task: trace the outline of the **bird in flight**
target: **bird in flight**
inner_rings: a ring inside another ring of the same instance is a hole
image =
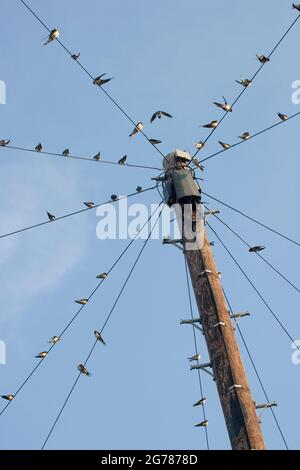
[[[217,127],[219,123],[218,120],[215,120],[211,121],[211,122],[207,124],[202,126],[202,127],[207,128],[215,128]]]
[[[232,112],[232,105],[229,104],[224,96],[223,97],[224,103],[213,102],[216,106],[222,109],[226,112]]]
[[[94,79],[93,82],[94,85],[101,86],[107,83],[112,80],[112,77],[108,78],[101,78],[103,77],[107,74],[105,73],[102,74]]]
[[[35,148],[35,151],[38,152],[42,152],[43,148],[41,143],[38,143]]]
[[[90,376],[91,374],[83,364],[79,364],[78,367],[77,367],[79,371],[83,374],[87,376]]]
[[[253,252],[257,253],[264,250],[267,247],[261,246],[253,246],[255,247],[251,247],[249,250],[249,252]]]
[[[252,80],[250,79],[245,78],[241,77],[240,80],[236,80],[237,83],[245,87],[245,88],[251,85],[252,84]]]
[[[75,303],[77,303],[81,305],[86,305],[88,303],[88,299],[87,298],[83,298],[81,299],[75,300]]]
[[[260,55],[260,56],[256,54],[257,59],[258,59],[261,64],[264,64],[270,61],[270,58],[264,55]]]
[[[34,357],[36,358],[43,359],[47,356],[48,352],[47,351],[43,351],[41,352]]]
[[[54,221],[56,219],[55,215],[52,214],[47,211],[46,210],[48,218],[50,221]]]
[[[5,146],[9,144],[10,142],[11,141],[7,139],[4,139],[0,140],[0,146]]]
[[[222,142],[223,141],[219,141],[219,143],[223,148],[224,149],[226,150],[230,148],[231,146],[230,144]]]
[[[284,121],[288,120],[288,116],[286,114],[278,113],[277,113],[279,118],[283,121]]]
[[[239,137],[240,139],[246,141],[244,140],[248,140],[250,138],[250,134],[249,132],[245,132],[240,136]]]
[[[97,340],[101,342],[105,345],[106,345],[106,344],[102,337],[100,332],[96,330],[94,330],[94,334]]]
[[[127,155],[124,155],[118,162],[120,165],[124,165],[125,164],[127,159]]]
[[[153,123],[156,118],[160,119],[164,116],[170,118],[174,117],[170,114],[164,111],[159,110],[155,112],[152,116],[150,120],[150,123]]]
[[[43,44],[45,45],[49,44],[49,43],[58,38],[60,33],[59,34],[59,30],[55,28],[55,29],[52,30],[49,35],[47,41]]]
[[[138,122],[135,126],[135,127],[129,136],[129,137],[133,137],[135,135],[140,131],[144,128],[142,127],[144,127],[142,122]]]

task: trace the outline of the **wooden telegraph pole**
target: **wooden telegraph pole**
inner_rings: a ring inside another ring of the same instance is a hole
[[[184,207],[189,205],[192,210],[200,206],[199,188],[195,182],[191,171],[186,161],[192,158],[185,152],[176,151],[166,156],[164,161],[165,179],[163,184],[165,201],[170,206],[177,202],[181,207],[181,220],[177,220],[182,228],[182,243],[189,270],[204,335],[210,359],[210,365],[212,369],[225,419],[231,445],[233,450],[265,450],[265,445],[256,410],[232,325],[228,308],[223,292],[220,279],[213,256],[210,244],[206,232],[199,248],[190,249],[190,241],[184,221]],[[196,225],[196,231],[202,229]]]

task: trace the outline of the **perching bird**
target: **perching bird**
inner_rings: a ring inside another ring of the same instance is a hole
[[[216,128],[218,126],[219,122],[216,120],[215,120],[211,121],[211,122],[207,124],[202,126],[202,127],[207,128]]]
[[[142,191],[142,187],[141,186],[137,186],[136,190],[137,192],[141,192]]]
[[[99,152],[92,158],[95,160],[99,161],[101,157],[100,152]]]
[[[231,146],[230,144],[222,142],[223,141],[219,141],[219,143],[223,148],[224,149],[226,150],[230,148]]]
[[[205,420],[195,425],[195,427],[207,427],[208,425],[208,420]]]
[[[188,358],[189,362],[196,361],[200,360],[201,356],[201,354],[197,354],[193,356]]]
[[[70,152],[69,148],[66,148],[62,153],[62,155],[66,157],[69,156]]]
[[[124,155],[118,162],[120,165],[124,165],[125,164],[127,159],[127,155]]]
[[[193,403],[193,407],[199,406],[204,404],[206,401],[206,397],[204,397],[202,398],[194,404]]]
[[[106,344],[102,337],[100,332],[96,330],[94,330],[94,334],[97,340],[101,342],[105,345],[106,345]]]
[[[43,148],[41,143],[38,143],[35,148],[35,151],[40,152],[42,152]]]
[[[0,140],[0,146],[5,146],[9,144],[10,142],[11,141],[7,139],[4,139]]]
[[[224,103],[213,102],[216,106],[222,109],[226,112],[232,112],[232,105],[229,104],[224,96],[223,97]]]
[[[97,275],[96,278],[99,279],[104,279],[109,275],[105,272],[102,273]]]
[[[13,394],[9,394],[7,395],[3,395],[0,397],[6,400],[11,401],[14,399],[14,395]]]
[[[129,136],[129,137],[133,137],[135,135],[140,131],[144,128],[142,127],[144,127],[142,122],[138,122],[133,130]]]
[[[293,8],[299,11],[300,13],[300,4],[294,4],[293,2],[292,7]]]
[[[46,210],[47,214],[47,215],[50,221],[54,221],[56,219],[55,215],[52,214],[47,211]]]
[[[80,56],[80,51],[79,53],[75,53],[71,55],[71,58],[75,60],[78,60]]]
[[[283,121],[284,121],[288,120],[288,116],[284,114],[280,113],[277,113],[279,118]]]
[[[161,144],[162,142],[162,141],[157,139],[151,138],[150,137],[149,141],[151,144],[156,145]]]
[[[53,336],[48,342],[51,344],[56,344],[60,339],[60,337],[58,336]]]
[[[93,203],[95,202],[89,201],[87,202],[83,202],[84,205],[88,208],[93,208],[95,204]]]
[[[250,134],[249,132],[245,132],[240,136],[239,137],[240,139],[246,141],[244,140],[248,140],[250,138]]]
[[[162,111],[158,110],[160,111],[156,111],[152,116],[150,120],[150,123],[154,123],[153,122],[156,118],[161,119],[163,116],[171,118],[173,117],[172,115],[166,112]]]
[[[266,55],[260,55],[260,56],[256,54],[257,59],[258,59],[261,64],[264,64],[270,61],[270,58],[265,56]]]
[[[202,141],[200,141],[194,144],[196,149],[199,150],[203,149],[205,147],[205,143]]]
[[[83,299],[75,300],[75,303],[77,303],[81,305],[86,305],[88,303],[88,299],[86,298],[81,298]]]
[[[116,194],[112,194],[111,196],[111,200],[114,201],[118,199],[118,196]]]
[[[101,86],[107,83],[112,80],[113,77],[107,78],[101,78],[103,77],[107,74],[105,73],[102,74],[94,79],[93,82],[94,85]]]
[[[249,250],[249,252],[254,252],[256,253],[264,250],[267,247],[261,246],[253,246],[255,247],[251,247]]]
[[[55,29],[52,30],[49,35],[47,41],[43,44],[46,45],[59,37],[59,30],[55,28]]]
[[[245,88],[251,85],[252,84],[252,80],[250,79],[245,78],[241,77],[240,80],[236,80],[237,83],[245,87]]]
[[[41,352],[37,355],[34,357],[37,358],[42,359],[46,357],[48,353],[47,351],[43,351]]]
[[[77,367],[79,371],[83,374],[87,376],[90,376],[91,374],[83,364],[79,364],[78,367]]]

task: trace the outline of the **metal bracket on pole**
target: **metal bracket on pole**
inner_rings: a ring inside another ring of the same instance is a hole
[[[206,224],[208,217],[216,215],[220,213],[220,211],[216,209],[214,210],[208,210],[204,212],[204,223]]]
[[[234,324],[233,329],[235,330],[240,319],[251,315],[250,313],[246,311],[247,312],[237,312],[236,314],[232,314],[230,313],[232,312],[228,311],[230,318],[234,320]]]
[[[277,403],[274,401],[272,402],[260,404],[256,404],[255,402],[255,406],[257,410],[262,410],[259,415],[259,421],[261,424],[261,419],[262,415],[266,409],[272,408],[273,407],[277,407]]]
[[[196,323],[200,323],[201,325],[201,320],[202,319],[199,318],[195,319],[181,320],[180,323],[181,325],[188,324],[189,324],[196,328],[203,333],[203,329]]]
[[[175,239],[173,240],[169,237],[165,236],[164,238],[163,236],[163,240],[162,244],[164,245],[165,244],[172,245],[178,248],[179,250],[184,251],[182,246],[179,246],[179,244],[182,245],[182,239]]]
[[[207,369],[207,368],[211,368],[212,366],[211,362],[207,363],[206,363],[194,365],[190,366],[190,370],[195,370],[200,369],[202,370],[214,378],[214,374],[208,370]]]

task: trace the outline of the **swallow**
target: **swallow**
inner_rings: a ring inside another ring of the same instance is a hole
[[[77,367],[78,370],[83,374],[87,376],[90,376],[91,374],[83,364],[79,364]]]
[[[194,144],[194,145],[197,150],[200,150],[204,148],[205,147],[205,143],[202,141],[200,141]]]
[[[133,137],[135,135],[140,131],[144,128],[142,127],[144,127],[142,122],[138,122],[133,130],[129,136],[129,137]]]
[[[9,394],[7,395],[3,395],[0,397],[6,400],[11,401],[14,399],[14,395],[13,394]]]
[[[150,137],[149,142],[153,145],[157,145],[162,143],[162,141],[157,139],[151,138]]]
[[[46,357],[48,353],[47,351],[43,351],[41,352],[37,355],[34,357],[37,358],[42,359]]]
[[[101,157],[100,152],[98,152],[93,158],[94,160],[99,161]]]
[[[215,120],[211,121],[211,122],[207,124],[202,126],[202,127],[207,128],[216,128],[218,126],[219,122],[216,120]]]
[[[99,279],[104,279],[109,275],[105,272],[102,273],[97,275],[96,278]]]
[[[35,151],[38,152],[42,152],[43,148],[41,143],[38,143],[35,148]]]
[[[105,73],[102,74],[94,79],[93,82],[94,85],[101,86],[107,83],[112,80],[113,77],[107,78],[101,78],[103,77],[107,74]]]
[[[284,114],[280,113],[277,113],[279,118],[283,121],[284,121],[288,120],[288,116]]]
[[[200,406],[200,405],[204,405],[204,404],[206,401],[207,400],[206,397],[204,397],[202,398],[194,404],[193,403],[193,407]]]
[[[223,148],[224,149],[226,150],[230,148],[231,146],[230,144],[222,142],[223,141],[219,141],[219,143]]]
[[[257,253],[264,250],[267,247],[261,246],[253,246],[255,247],[251,247],[249,250],[249,252],[253,252]]]
[[[189,362],[196,361],[200,360],[201,356],[201,354],[197,354],[193,356],[188,358]]]
[[[208,420],[205,420],[195,425],[195,427],[207,427],[208,425]]]
[[[77,303],[81,305],[86,305],[88,303],[88,299],[87,298],[83,298],[81,299],[75,300],[75,303]]]
[[[62,153],[62,155],[66,157],[69,156],[70,152],[69,148],[66,148]]]
[[[222,109],[226,112],[232,112],[232,105],[229,104],[224,96],[223,97],[224,103],[213,102],[216,106]]]
[[[142,187],[141,186],[137,186],[136,190],[137,192],[141,192],[142,191]]]
[[[4,139],[0,140],[0,146],[5,146],[9,144],[10,142],[11,141],[7,139]]]
[[[170,118],[174,117],[170,114],[164,111],[159,111],[161,110],[157,111],[152,115],[152,116],[150,120],[150,123],[154,123],[153,122],[156,118],[160,119],[164,116]]]
[[[297,4],[293,3],[292,6],[292,8],[298,10],[300,13],[300,4]]]
[[[51,344],[56,344],[59,340],[60,342],[60,337],[58,336],[53,336],[48,342]]]
[[[240,80],[236,80],[237,83],[245,87],[246,88],[250,86],[251,86],[252,82],[252,80],[250,79],[245,78],[241,77]]]
[[[270,58],[265,56],[266,55],[260,55],[260,56],[256,54],[257,59],[258,59],[261,64],[264,64],[270,61]]]
[[[45,45],[49,44],[49,43],[58,38],[60,33],[59,34],[59,30],[55,28],[55,29],[52,30],[49,35],[47,41],[43,44]]]
[[[127,155],[124,155],[118,162],[120,165],[124,165],[125,164],[127,159]]]
[[[111,200],[114,201],[118,199],[118,196],[114,194],[111,195]]]
[[[249,132],[245,132],[240,136],[239,137],[240,139],[245,141],[249,139],[250,138],[250,134]]]
[[[100,332],[96,330],[94,330],[94,334],[97,340],[101,342],[105,345],[106,345],[106,344],[102,337]]]
[[[76,53],[75,53],[71,55],[71,58],[75,60],[78,60],[80,56],[80,52]]]
[[[83,203],[86,207],[90,209],[94,207],[95,206],[94,202],[90,201],[86,201],[88,202],[83,202]]]
[[[47,211],[46,210],[48,218],[50,221],[54,221],[56,219],[55,215],[52,214]]]

